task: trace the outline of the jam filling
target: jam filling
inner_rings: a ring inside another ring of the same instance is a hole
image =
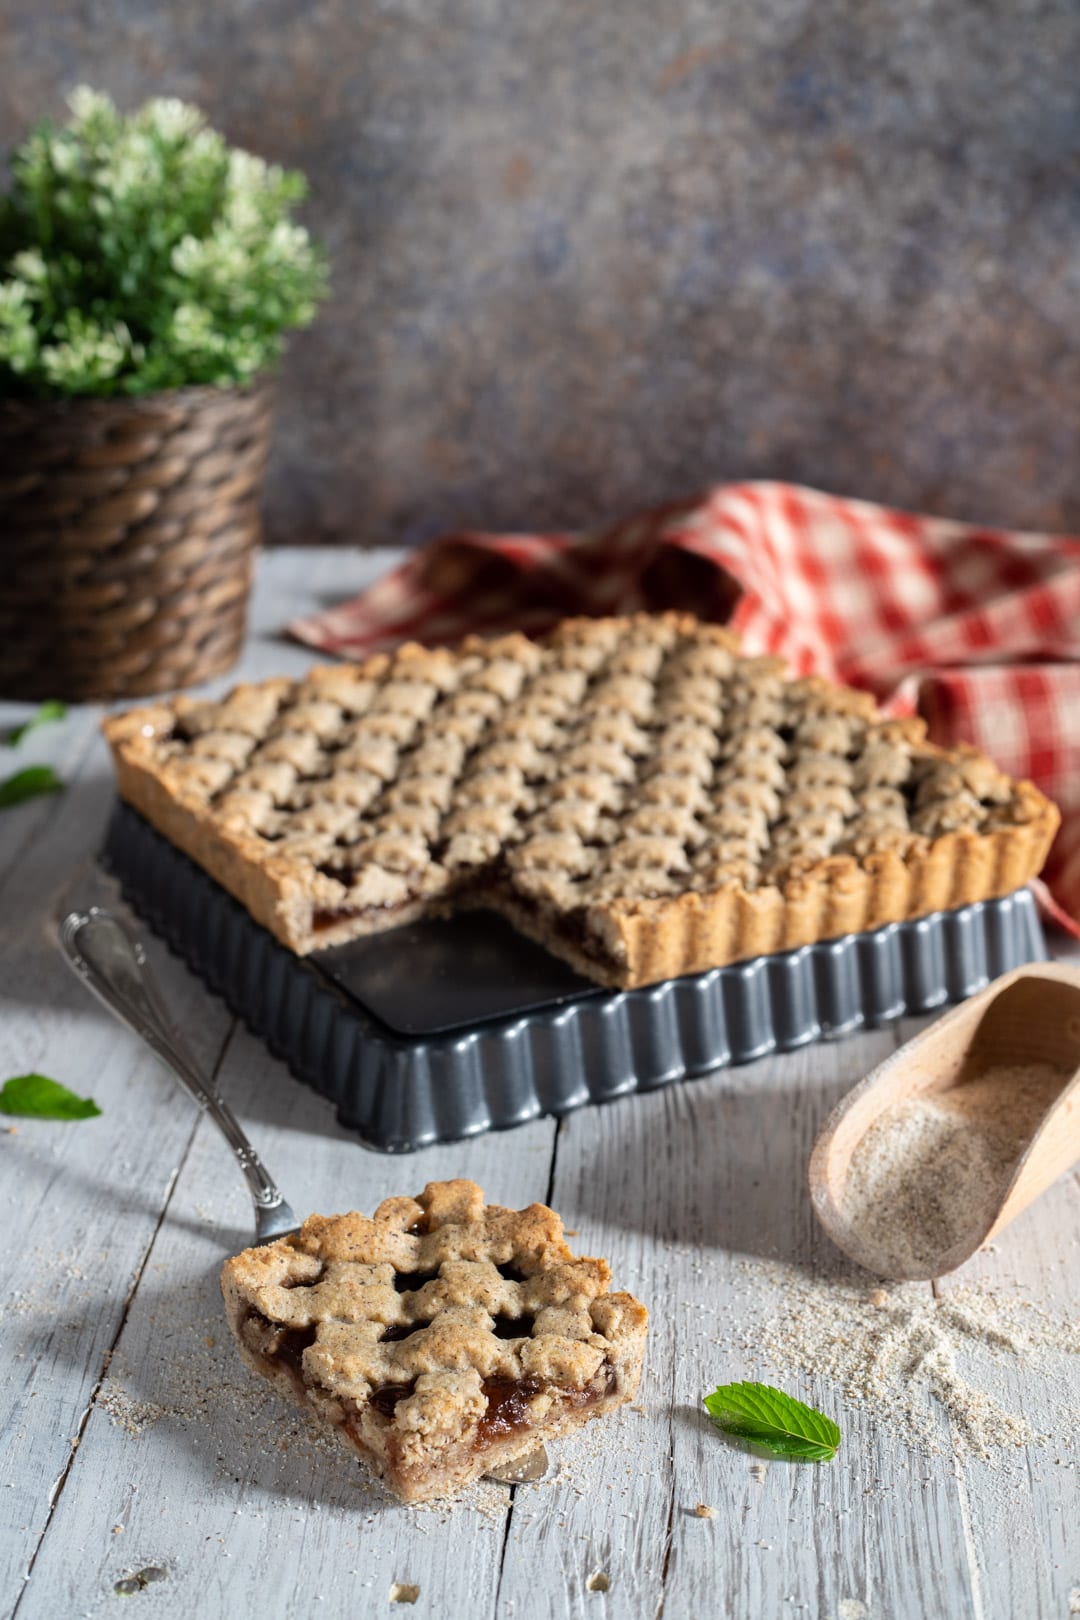
[[[530,1337],[533,1331],[535,1319],[531,1314],[512,1317],[500,1314],[493,1318],[493,1330],[495,1337],[504,1341]],[[422,1320],[412,1323],[398,1323],[387,1326],[379,1333],[379,1342],[384,1343],[405,1340],[428,1326],[428,1322]]]
[[[317,1329],[314,1325],[306,1328],[288,1328],[281,1331],[276,1344],[271,1352],[278,1360],[283,1362],[297,1375],[302,1375],[302,1360],[304,1350],[315,1342]]]
[[[247,1320],[255,1330],[255,1336],[245,1335],[247,1342],[267,1361],[285,1366],[297,1388],[303,1391],[304,1385],[302,1360],[305,1349],[316,1341],[317,1325],[291,1328],[274,1323],[260,1313],[252,1311]]]
[[[602,942],[586,927],[586,909],[582,907],[561,912],[546,907],[530,898],[515,894],[513,899],[517,914],[547,926],[553,939],[563,941],[578,950],[582,956],[606,970],[620,965],[604,950]]]
[[[401,1400],[412,1394],[414,1387],[410,1384],[393,1384],[373,1391],[369,1398],[369,1405],[389,1421],[393,1419],[397,1405]]]
[[[475,1449],[480,1449],[500,1439],[527,1429],[532,1421],[530,1402],[547,1386],[538,1378],[515,1379],[492,1377],[483,1381],[481,1388],[487,1402],[487,1409],[479,1421],[473,1443]],[[583,1388],[556,1386],[555,1391],[564,1408],[582,1408],[597,1404],[613,1392],[616,1383],[614,1369],[608,1366],[602,1386],[596,1388],[596,1382]],[[398,1403],[413,1393],[413,1383],[385,1385],[371,1393],[368,1404],[389,1423],[393,1421]]]
[[[545,1387],[552,1390],[564,1409],[584,1408],[599,1403],[616,1389],[615,1369],[606,1363],[597,1378],[583,1388],[547,1384],[535,1376],[516,1379],[494,1376],[483,1380],[481,1388],[487,1404],[477,1426],[473,1449],[480,1449],[502,1438],[526,1430],[532,1421],[531,1402]],[[291,1328],[278,1325],[254,1311],[248,1320],[260,1329],[265,1341],[259,1348],[265,1357],[286,1367],[299,1388],[304,1391],[303,1351],[316,1341],[317,1325]],[[367,1403],[391,1424],[399,1402],[413,1393],[413,1383],[397,1383],[372,1390]],[[495,1331],[499,1338],[523,1337],[531,1330],[531,1319],[497,1317]],[[390,1326],[381,1336],[383,1340],[402,1339],[426,1324]],[[361,1439],[358,1426],[346,1417],[343,1425],[356,1439]]]
[[[538,1378],[511,1379],[494,1377],[484,1380],[481,1387],[488,1404],[478,1424],[474,1446],[478,1449],[499,1439],[528,1428],[532,1419],[530,1403],[544,1387],[553,1388],[564,1408],[582,1408],[599,1403],[614,1391],[616,1382],[614,1368],[608,1365],[603,1369],[604,1379],[602,1387],[597,1387],[596,1380],[583,1388],[560,1386],[547,1386]]]
[[[311,925],[313,933],[323,932],[341,922],[363,917],[384,920],[413,908],[425,897],[419,887],[415,892],[407,894],[404,899],[382,904],[363,906],[345,904],[334,906],[313,908]],[[320,873],[347,885],[356,874],[328,864],[318,864],[316,870]],[[439,900],[445,900],[446,896],[442,895]]]
[[[482,1391],[487,1401],[487,1409],[478,1422],[476,1445],[481,1446],[497,1438],[508,1435],[527,1427],[530,1421],[529,1403],[543,1387],[540,1380],[533,1378],[519,1380],[494,1377],[483,1380]]]
[[[363,908],[351,907],[341,907],[337,908],[313,908],[311,923],[312,930],[317,933],[327,930],[340,922],[353,919],[365,914]]]

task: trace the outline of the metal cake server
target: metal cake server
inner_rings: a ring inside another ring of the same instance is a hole
[[[196,1104],[214,1121],[229,1145],[248,1186],[254,1208],[257,1247],[299,1230],[298,1218],[270,1176],[228,1105],[220,1098],[169,1017],[142,945],[108,909],[94,905],[66,913],[58,924],[59,943],[66,960],[88,989],[124,1024],[150,1046]],[[490,1472],[487,1477],[503,1483],[531,1482],[545,1477],[550,1461],[542,1444],[524,1456]]]
[[[86,986],[115,1016],[150,1046],[188,1093],[192,1100],[213,1119],[228,1143],[247,1184],[254,1206],[257,1246],[298,1230],[300,1222],[263,1165],[229,1106],[216,1093],[168,1016],[142,946],[108,910],[94,906],[83,912],[70,912],[59,924],[59,942],[65,957]]]

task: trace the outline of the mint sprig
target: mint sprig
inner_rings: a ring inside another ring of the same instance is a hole
[[[60,721],[67,716],[67,706],[59,700],[45,700],[26,721],[11,730],[6,739],[8,746],[16,747],[34,730],[43,725]]]
[[[36,1072],[9,1078],[0,1089],[0,1113],[29,1117],[69,1120],[85,1119],[100,1115],[102,1111],[91,1098],[81,1098],[57,1081]]]
[[[738,1382],[720,1386],[702,1401],[712,1422],[723,1433],[765,1447],[778,1456],[807,1461],[827,1461],[834,1457],[841,1440],[840,1430],[832,1420],[795,1398],[769,1385],[751,1382]]]
[[[37,796],[62,790],[64,784],[50,765],[39,765],[26,768],[0,781],[0,809],[11,807]]]

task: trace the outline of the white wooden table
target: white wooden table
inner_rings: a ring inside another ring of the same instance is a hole
[[[767,1364],[737,1341],[754,1275],[746,1256],[807,1262],[820,1247],[803,1184],[806,1156],[823,1113],[910,1029],[875,1032],[475,1141],[391,1159],[367,1152],[161,946],[150,951],[169,1000],[299,1212],[364,1208],[442,1176],[472,1176],[503,1204],[548,1200],[562,1213],[581,1253],[609,1255],[617,1280],[648,1302],[653,1324],[641,1405],[563,1447],[553,1479],[513,1492],[490,1484],[456,1513],[401,1509],[362,1486],[360,1465],[321,1441],[238,1364],[224,1330],[216,1277],[222,1256],[249,1241],[251,1212],[224,1145],[148,1053],[91,1000],[60,961],[46,927],[58,894],[97,847],[114,792],[94,709],[36,735],[2,765],[52,761],[68,788],[0,816],[0,1078],[36,1068],[97,1099],[104,1114],[91,1122],[0,1121],[0,1209],[6,1234],[0,1469],[0,1612],[29,1620],[112,1614],[123,1603],[140,1616],[364,1617],[391,1614],[529,1620],[808,1616],[839,1620],[1006,1620],[1080,1613],[1079,1382],[1060,1392],[1061,1434],[1052,1450],[1032,1452],[1020,1483],[1004,1491],[987,1464],[913,1456],[819,1381],[814,1396],[841,1421],[844,1445],[832,1466],[760,1465],[719,1439],[700,1414],[700,1395],[721,1380],[771,1375]],[[312,656],[275,635],[285,618],[336,600],[389,564],[389,554],[275,553],[262,562],[244,678],[305,670]],[[1065,1177],[967,1274],[1024,1281],[1032,1297],[1059,1312],[1075,1312],[1080,1294],[1080,1179]],[[1029,1381],[1005,1369],[1009,1404],[1026,1410]],[[715,1518],[694,1517],[697,1502],[715,1506]],[[9,704],[0,723],[26,714]]]

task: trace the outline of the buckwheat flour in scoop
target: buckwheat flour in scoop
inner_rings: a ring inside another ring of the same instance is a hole
[[[843,1203],[844,1216],[878,1257],[884,1276],[924,1267],[929,1274],[938,1258],[965,1240],[974,1243],[983,1237],[999,1208],[1016,1165],[1040,1119],[1067,1081],[1069,1072],[1044,1062],[993,1066],[982,1075],[942,1093],[915,1097],[886,1109],[869,1128],[853,1152]]]

